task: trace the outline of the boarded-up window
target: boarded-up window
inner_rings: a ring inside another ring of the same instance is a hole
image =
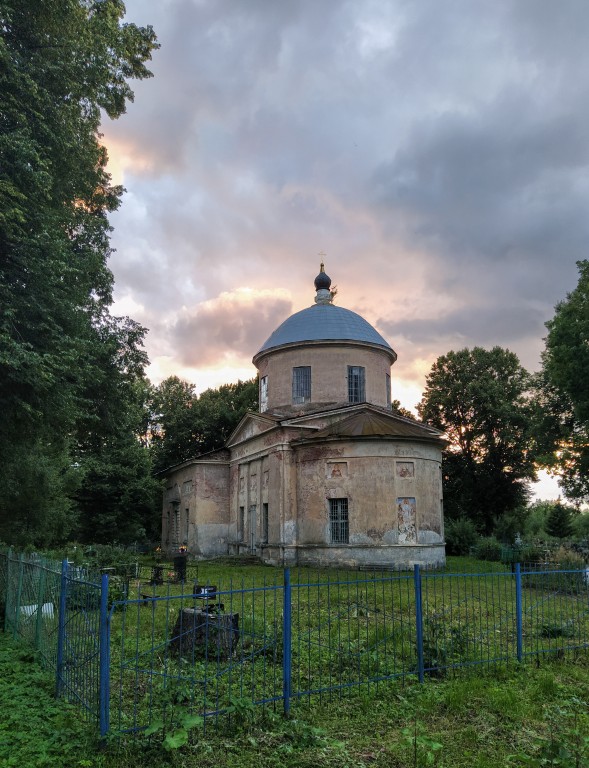
[[[260,400],[260,412],[266,411],[268,407],[268,375],[260,378],[260,390],[259,394]]]
[[[399,536],[398,540],[400,544],[411,544],[416,543],[417,539],[416,526],[416,499],[413,497],[399,497],[397,500],[397,511]]]

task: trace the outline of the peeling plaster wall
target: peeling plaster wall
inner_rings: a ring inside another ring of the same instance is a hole
[[[227,553],[229,514],[229,467],[227,462],[212,461],[189,464],[168,475],[163,509],[162,526],[162,549],[170,553],[175,552],[180,545],[186,545],[190,554],[199,557],[210,557]]]
[[[224,554],[254,554],[267,563],[276,565],[303,564],[347,566],[372,565],[384,567],[411,567],[414,563],[439,564],[445,562],[441,497],[441,451],[439,446],[415,440],[392,438],[329,440],[314,444],[292,446],[292,441],[309,434],[293,427],[269,429],[233,445],[229,462],[194,462],[170,474],[164,501],[163,532],[164,548],[171,551],[184,540],[176,542],[173,535],[175,510],[189,510],[187,539],[189,551],[195,556],[208,557]],[[329,499],[348,499],[349,544],[332,544],[329,516]],[[267,505],[267,542],[263,506]]]
[[[297,447],[297,487],[298,561],[307,563],[328,561],[348,565],[389,562],[395,564],[411,565],[415,562],[440,563],[444,561],[443,531],[441,496],[441,456],[438,448],[426,444],[382,440],[356,441],[349,440]],[[329,499],[348,499],[349,544],[335,546],[330,542]],[[401,507],[416,510],[412,525],[413,537],[408,537],[399,522]]]

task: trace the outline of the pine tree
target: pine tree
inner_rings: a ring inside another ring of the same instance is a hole
[[[558,501],[553,506],[548,516],[546,523],[546,532],[551,536],[562,539],[570,538],[573,530],[572,525],[572,518],[570,509],[565,506]]]

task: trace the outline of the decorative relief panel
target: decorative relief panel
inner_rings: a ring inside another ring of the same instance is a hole
[[[189,495],[192,493],[193,489],[193,482],[192,480],[188,480],[183,483],[182,488],[182,495],[184,496]]]
[[[399,544],[408,544],[417,543],[416,522],[416,499],[413,497],[399,497],[397,500],[397,512],[399,535],[398,540]]]
[[[326,465],[326,477],[329,479],[336,479],[348,476],[348,467],[347,462],[328,462]]]
[[[396,464],[396,473],[398,477],[405,478],[413,478],[415,475],[415,469],[414,462],[405,462],[397,461]]]

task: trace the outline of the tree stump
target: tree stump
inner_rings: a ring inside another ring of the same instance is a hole
[[[231,656],[236,647],[239,636],[239,614],[220,614],[210,613],[205,609],[196,607],[181,609],[173,631],[173,636],[170,642],[170,649],[173,654],[180,657],[192,659],[197,658],[225,659]]]

